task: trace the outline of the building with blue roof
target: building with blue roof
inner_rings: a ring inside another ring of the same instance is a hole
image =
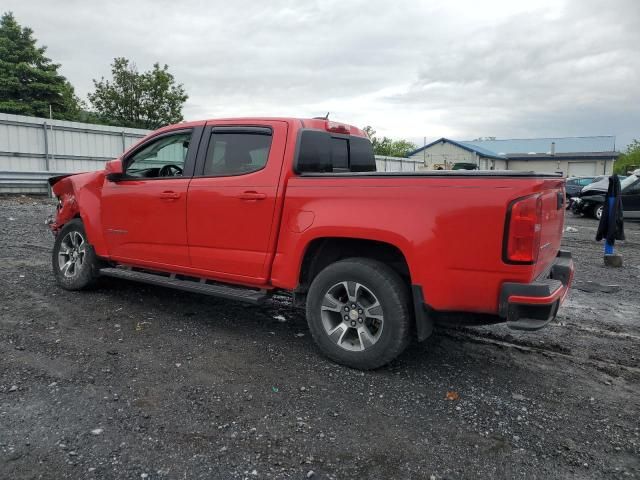
[[[409,153],[408,157],[421,163],[423,169],[447,169],[472,168],[486,170],[511,170],[545,172],[558,172],[568,176],[588,176],[607,175],[612,172],[614,163],[619,154],[615,149],[615,136],[592,136],[590,137],[558,137],[523,139],[496,139],[463,141],[441,138]]]

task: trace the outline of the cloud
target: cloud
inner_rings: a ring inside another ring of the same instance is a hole
[[[448,50],[436,53],[424,61],[414,81],[404,92],[387,97],[386,101],[402,107],[438,113],[439,121],[449,127],[453,126],[453,135],[465,138],[480,136],[518,137],[572,135],[616,134],[628,141],[632,135],[640,136],[638,128],[640,117],[640,84],[637,80],[637,73],[640,69],[640,33],[636,27],[640,16],[640,3],[629,1],[620,3],[613,10],[603,2],[576,2],[568,4],[557,16],[548,18],[523,12],[504,20],[491,29],[483,28],[472,30],[464,40],[455,41]]]
[[[614,3],[592,0],[517,2],[505,0],[432,2],[366,0],[350,1],[201,1],[177,2],[165,0],[92,2],[78,1],[61,2],[5,0],[4,9],[13,10],[19,22],[33,28],[40,42],[49,46],[48,52],[83,97],[92,89],[92,79],[109,75],[109,64],[115,56],[127,56],[145,70],[155,62],[167,63],[179,82],[183,83],[190,97],[184,111],[187,119],[251,115],[283,115],[312,116],[332,111],[331,117],[361,126],[371,123],[383,135],[416,139],[449,136],[456,138],[562,135],[616,134],[622,144],[639,135],[640,84],[635,77],[640,68],[640,4],[634,0],[621,0]]]

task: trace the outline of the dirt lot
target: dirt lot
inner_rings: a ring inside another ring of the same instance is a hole
[[[627,223],[628,242],[618,248],[625,256],[625,269],[612,270],[602,267],[601,246],[594,241],[596,220],[569,218],[564,244],[573,252],[577,267],[576,285],[556,322],[541,332],[517,333],[502,326],[452,329],[441,328],[426,343],[412,345],[400,359],[381,371],[363,373],[338,366],[321,357],[311,340],[303,315],[291,307],[287,297],[278,297],[262,308],[106,278],[94,291],[74,293],[56,288],[50,270],[50,251],[53,240],[43,221],[53,210],[53,204],[42,199],[0,198],[0,479],[43,478],[124,479],[261,478],[545,478],[640,478],[640,224]],[[446,392],[458,392],[459,400],[446,400]]]

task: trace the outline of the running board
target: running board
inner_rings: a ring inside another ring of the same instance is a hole
[[[261,304],[267,297],[266,290],[258,290],[218,283],[210,283],[205,279],[199,279],[195,280],[180,278],[174,274],[151,273],[147,271],[139,271],[121,267],[119,268],[104,268],[100,269],[100,274],[106,276],[172,288],[185,291],[203,294],[246,302],[254,304]]]

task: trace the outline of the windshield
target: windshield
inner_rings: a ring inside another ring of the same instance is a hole
[[[621,188],[622,190],[636,182],[639,178],[636,173],[635,173],[622,180],[621,183]]]

